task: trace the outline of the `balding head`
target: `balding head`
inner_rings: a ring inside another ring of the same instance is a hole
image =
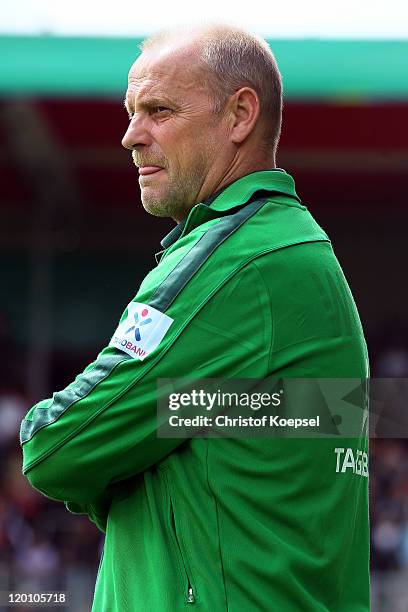
[[[252,87],[259,97],[260,107],[259,121],[264,125],[261,135],[260,146],[270,150],[275,156],[281,130],[282,112],[282,80],[276,61],[268,44],[261,38],[240,28],[224,25],[210,25],[203,27],[196,27],[188,30],[179,28],[160,31],[144,41],[141,46],[142,52],[156,48],[186,50],[190,55],[192,63],[196,63],[201,68],[203,81],[207,86],[214,103],[213,111],[220,114],[225,107],[229,97],[242,87]]]

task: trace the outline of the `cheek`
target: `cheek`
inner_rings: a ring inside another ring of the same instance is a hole
[[[190,167],[194,162],[197,155],[197,143],[192,139],[184,137],[185,138],[178,138],[170,143],[167,149],[166,157],[168,161],[170,169],[177,171],[183,170]]]
[[[212,150],[214,147],[214,137],[208,125],[190,123],[188,126],[184,125],[182,129],[175,129],[174,126],[161,126],[153,136],[158,147],[161,151],[165,159],[170,172],[187,170],[193,167],[202,167],[204,160],[211,156]]]

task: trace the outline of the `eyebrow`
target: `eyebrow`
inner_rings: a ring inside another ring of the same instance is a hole
[[[167,106],[168,105],[173,107],[177,106],[175,102],[176,101],[172,101],[165,96],[161,97],[157,97],[153,96],[151,97],[147,96],[147,97],[139,102],[139,106],[144,109],[149,108],[156,106],[163,106],[163,105]],[[127,97],[125,97],[123,101],[124,107],[128,113],[133,106],[128,103]]]

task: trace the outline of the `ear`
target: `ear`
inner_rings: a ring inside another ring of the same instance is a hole
[[[251,87],[243,87],[234,94],[230,100],[230,108],[232,120],[231,136],[231,141],[236,144],[239,144],[245,140],[253,130],[258,120],[260,109],[259,99],[257,94]]]

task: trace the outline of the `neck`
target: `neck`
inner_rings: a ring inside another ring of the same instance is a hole
[[[246,155],[241,159],[234,159],[231,164],[227,167],[221,175],[219,174],[206,184],[208,185],[203,184],[196,203],[204,201],[220,191],[240,178],[254,172],[276,168],[275,156],[262,156],[257,159],[255,155]]]

